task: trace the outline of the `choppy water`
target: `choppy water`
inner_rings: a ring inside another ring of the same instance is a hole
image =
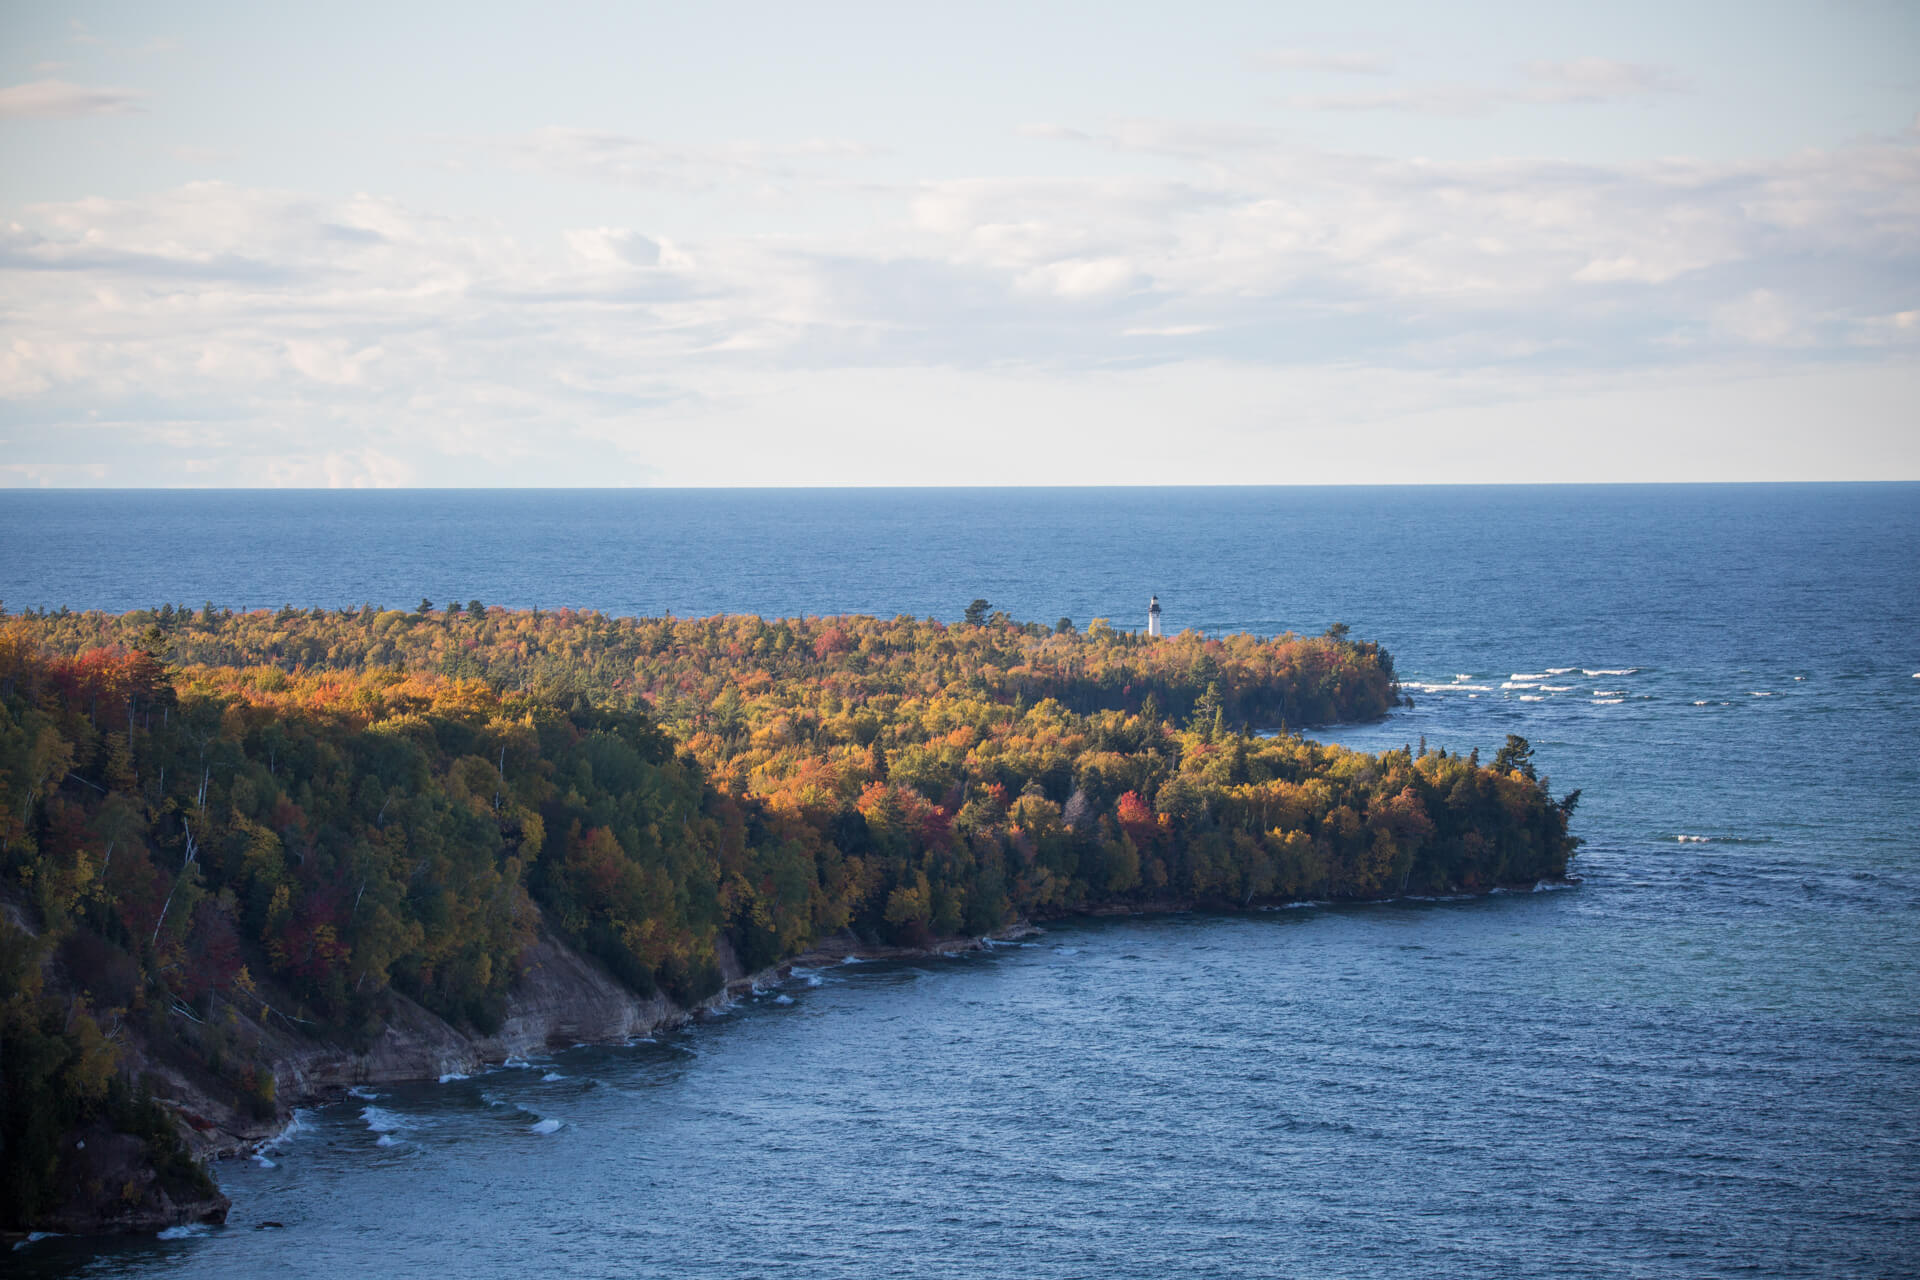
[[[1338,618],[1393,650],[1418,707],[1332,736],[1360,745],[1492,746],[1520,731],[1560,788],[1582,786],[1580,888],[1466,901],[1109,921],[1058,927],[1036,945],[917,965],[850,965],[794,982],[661,1044],[585,1049],[467,1081],[411,1086],[313,1112],[264,1165],[224,1165],[232,1225],[183,1239],[102,1250],[46,1240],[12,1256],[15,1266],[61,1273],[311,1274],[891,1275],[1920,1275],[1920,485],[1585,489],[321,495],[0,495],[0,593],[10,604],[415,602],[421,594],[638,612],[905,612],[953,617],[977,594],[1021,617],[1129,617],[1157,590],[1173,625],[1315,630]]]

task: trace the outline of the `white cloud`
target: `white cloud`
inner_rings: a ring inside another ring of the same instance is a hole
[[[1376,54],[1347,52],[1326,52],[1297,48],[1279,48],[1252,54],[1249,60],[1256,69],[1276,71],[1306,71],[1353,75],[1384,75],[1391,66],[1386,59]]]
[[[1391,111],[1440,116],[1475,116],[1518,105],[1600,104],[1682,91],[1685,85],[1675,76],[1661,68],[1591,57],[1562,61],[1533,61],[1520,68],[1527,83],[1506,86],[1468,83],[1429,83],[1368,92],[1301,94],[1286,98],[1286,105],[1303,110],[1353,112]]]
[[[1794,345],[1808,340],[1787,300],[1771,290],[1758,289],[1714,309],[1714,328],[1744,342],[1769,346]]]
[[[45,117],[50,118],[119,114],[143,110],[139,104],[143,95],[134,91],[116,88],[83,86],[61,80],[48,78],[0,89],[0,118]]]
[[[1341,478],[1331,454],[1309,478],[1278,462],[1343,425],[1390,424],[1423,459],[1422,414],[1564,399],[1720,369],[1760,348],[1811,371],[1819,361],[1895,360],[1914,348],[1920,261],[1920,138],[1900,138],[1741,164],[1574,165],[1529,159],[1450,165],[1317,151],[1257,128],[1136,120],[1046,135],[1100,151],[1103,177],[969,177],[870,189],[872,219],[858,234],[668,236],[611,220],[536,239],[364,194],[345,199],[198,182],[134,201],[97,198],[27,207],[0,231],[0,442],[20,483],[110,456],[110,481],[328,484],[721,481],[1128,479],[1085,461],[1085,434],[1060,424],[1113,421],[1115,447],[1153,448],[1157,420],[1191,423],[1192,461],[1157,466],[1154,479],[1217,479],[1220,457],[1265,458],[1244,479]],[[753,188],[767,176],[751,164],[730,173],[696,148],[698,180]],[[928,442],[923,459],[898,438],[903,422]],[[1003,472],[1014,455],[1035,459],[1031,476]],[[953,460],[952,432],[970,432],[965,463]],[[1747,404],[1737,389],[1699,403]]]

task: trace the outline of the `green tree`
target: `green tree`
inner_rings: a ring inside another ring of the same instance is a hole
[[[978,627],[984,625],[992,603],[984,598],[975,598],[966,608],[963,615],[963,621],[966,625]]]

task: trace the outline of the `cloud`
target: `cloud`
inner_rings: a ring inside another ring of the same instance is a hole
[[[884,153],[883,149],[854,140],[814,138],[783,144],[745,142],[698,145],[672,144],[621,132],[552,126],[500,137],[460,140],[455,146],[464,159],[495,156],[518,168],[607,182],[694,192],[747,185],[774,188],[818,175],[820,162],[864,159]]]
[[[1111,414],[1149,450],[1148,410],[1209,423],[1214,446],[1321,422],[1413,421],[1420,398],[1470,411],[1515,389],[1638,384],[1759,359],[1812,373],[1836,362],[1906,359],[1920,340],[1920,139],[1910,135],[1739,163],[1572,164],[1544,159],[1443,163],[1319,151],[1262,128],[1140,118],[1095,127],[1043,126],[1036,135],[1100,151],[1097,176],[938,177],[863,190],[867,213],[858,230],[680,236],[610,218],[535,237],[387,199],[193,183],[137,200],[84,199],[19,208],[0,232],[0,439],[21,482],[109,456],[122,483],[188,475],[206,483],[619,483],[629,480],[819,480],[847,457],[889,458],[881,428],[1006,414],[974,429],[1046,460],[1033,476],[1091,479],[1053,425]],[[708,151],[599,135],[555,144],[565,163],[678,166],[684,180],[752,190],[774,169],[807,162],[791,148]],[[935,448],[910,476],[938,481],[961,465]],[[967,450],[966,479],[990,479],[998,447]],[[1588,69],[1562,79],[1605,84],[1618,74]]]
[[[1525,64],[1526,75],[1543,86],[1522,100],[1555,102],[1602,101],[1653,93],[1671,93],[1683,91],[1686,84],[1672,73],[1656,67],[1591,57],[1559,62],[1537,61]]]
[[[1249,56],[1249,63],[1257,69],[1271,71],[1304,71],[1373,76],[1386,74],[1391,67],[1387,60],[1375,54],[1325,52],[1296,48],[1282,48],[1259,52]]]
[[[1440,116],[1475,116],[1518,105],[1598,104],[1684,91],[1685,83],[1667,71],[1649,66],[1590,57],[1566,61],[1534,61],[1520,68],[1526,84],[1500,86],[1463,83],[1437,83],[1358,93],[1297,94],[1285,100],[1287,106],[1305,110],[1358,112],[1391,111]]]
[[[1805,337],[1787,300],[1770,289],[1756,289],[1741,297],[1721,305],[1714,310],[1713,323],[1715,328],[1744,342],[1764,346],[1788,346],[1805,341]]]
[[[99,115],[122,114],[144,110],[139,104],[143,94],[124,89],[83,86],[48,78],[0,89],[0,118],[68,118]]]

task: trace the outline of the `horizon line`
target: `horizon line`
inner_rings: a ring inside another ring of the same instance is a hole
[[[1729,480],[1592,480],[1570,481],[1485,480],[1463,481],[1207,482],[1172,484],[886,484],[798,485],[646,484],[636,485],[414,485],[370,486],[0,485],[0,494],[53,493],[368,493],[475,492],[498,493],[794,492],[917,492],[1014,491],[1054,492],[1297,489],[1416,489],[1535,488],[1539,489],[1760,487],[1889,486],[1920,484],[1920,476],[1884,478]]]

